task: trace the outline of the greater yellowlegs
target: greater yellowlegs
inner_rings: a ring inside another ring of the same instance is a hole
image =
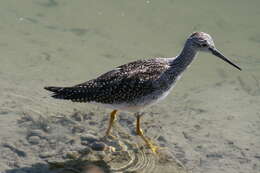
[[[177,57],[169,58],[155,58],[143,60],[138,60],[115,68],[115,69],[103,74],[95,79],[70,87],[45,87],[45,89],[53,92],[52,98],[70,100],[74,102],[83,102],[98,103],[113,109],[110,115],[110,119],[108,128],[105,135],[110,135],[111,128],[116,117],[117,110],[133,112],[139,112],[144,108],[157,102],[165,98],[173,87],[176,82],[180,77],[182,73],[191,63],[199,51],[209,52],[225,61],[240,70],[242,69],[229,60],[216,49],[212,38],[209,34],[202,32],[194,32],[187,40],[182,51]],[[137,114],[136,128],[136,132],[145,142],[153,152],[157,152],[157,147],[150,142],[144,135],[140,125],[140,114]]]

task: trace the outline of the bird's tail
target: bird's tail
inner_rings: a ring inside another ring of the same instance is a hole
[[[61,87],[47,86],[49,87],[45,87],[43,88],[49,91],[53,92],[53,93],[52,97],[58,99],[72,99],[71,96],[72,95],[74,91],[73,87]]]
[[[61,87],[47,86],[49,87],[45,87],[43,88],[47,90],[55,93],[60,91],[65,87]]]

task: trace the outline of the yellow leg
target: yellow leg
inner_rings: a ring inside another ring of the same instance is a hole
[[[115,120],[116,120],[116,116],[117,110],[113,110],[110,115],[109,125],[107,131],[106,132],[106,136],[113,136],[110,134],[111,130],[111,129]]]
[[[143,134],[143,132],[140,126],[140,122],[141,116],[139,115],[137,115],[136,127],[136,131],[137,135],[138,135],[143,139],[147,146],[151,149],[153,153],[157,153],[159,148],[151,143],[151,141],[146,138]]]

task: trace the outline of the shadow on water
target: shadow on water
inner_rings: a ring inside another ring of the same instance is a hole
[[[185,169],[178,161],[174,160],[168,156],[164,155],[155,156],[147,155],[143,153],[139,153],[129,154],[129,152],[115,152],[113,157],[106,161],[104,160],[91,161],[83,158],[74,159],[64,162],[53,162],[49,164],[51,170],[61,171],[67,173],[72,173],[76,172],[81,173],[111,173],[115,172],[134,173],[140,172],[146,173],[144,172],[155,173],[160,172],[160,170],[164,169],[164,173],[182,173],[187,172]]]
[[[30,167],[24,167],[11,169],[6,171],[6,173],[112,173],[116,172],[129,173],[156,173],[163,169],[165,173],[187,173],[186,168],[178,161],[170,155],[166,153],[160,153],[156,155],[155,154],[147,153],[144,148],[133,151],[128,150],[126,151],[99,152],[91,150],[88,147],[83,150],[76,153],[70,155],[70,159],[63,160],[57,161],[46,161],[46,163],[38,163],[34,164]]]
[[[51,173],[51,171],[49,171],[48,165],[43,163],[36,163],[34,164],[29,167],[14,168],[12,169],[6,170],[6,173]]]
[[[24,167],[7,170],[6,173],[111,173],[111,171],[109,167],[105,162],[101,160],[99,161],[92,161],[94,162],[83,160],[71,160],[61,163],[38,163],[34,164],[30,167]]]

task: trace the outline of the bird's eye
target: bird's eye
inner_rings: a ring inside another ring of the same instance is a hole
[[[207,44],[203,43],[205,44],[200,45],[203,47],[207,47]]]

